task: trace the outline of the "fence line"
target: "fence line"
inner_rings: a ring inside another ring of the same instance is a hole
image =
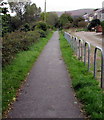
[[[90,53],[91,49],[90,44],[89,42],[85,41],[84,46],[84,63],[86,66],[86,49],[88,45],[88,72],[90,69]]]
[[[79,39],[79,59],[83,60],[83,40]]]
[[[103,51],[100,47],[96,46],[94,53],[94,78],[96,78],[96,63],[97,59],[96,61],[97,55],[97,51],[100,50],[101,52],[101,88],[104,88],[104,84],[103,86],[104,82],[103,84],[104,78],[104,55]]]
[[[66,39],[69,43],[71,47],[76,54],[79,60],[80,58],[83,62],[83,56],[84,58],[84,63],[86,66],[86,55],[88,54],[88,62],[87,60],[88,68],[88,72],[90,69],[90,55],[91,47],[89,42],[79,39],[78,38],[73,36],[70,34],[66,32],[65,31],[64,35]],[[96,63],[97,51],[100,50],[101,52],[101,88],[104,88],[104,52],[101,48],[96,46],[94,53],[94,71],[93,75],[94,73],[94,78],[96,78]],[[88,46],[88,53],[87,52],[86,50]],[[83,53],[84,50],[84,55]]]

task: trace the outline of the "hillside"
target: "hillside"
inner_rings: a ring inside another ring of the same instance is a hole
[[[85,14],[85,13],[89,13],[88,14],[93,12],[94,9],[79,9],[77,10],[67,11],[66,12],[71,14],[73,16],[81,16]],[[65,11],[61,11],[61,12],[56,11],[56,13],[58,14],[59,18]]]

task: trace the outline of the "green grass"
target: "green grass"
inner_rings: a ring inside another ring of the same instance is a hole
[[[8,109],[10,103],[14,101],[12,100],[15,100],[17,91],[20,87],[23,82],[26,78],[28,73],[32,67],[33,64],[37,59],[44,47],[47,43],[50,38],[51,38],[52,34],[52,32],[50,32],[46,38],[41,38],[38,42],[33,44],[28,51],[21,52],[15,56],[17,57],[12,61],[10,65],[4,67],[6,68],[3,68],[3,75],[2,73],[3,79],[2,78],[3,84],[2,83],[3,88],[3,92],[2,101],[2,106],[3,112]]]
[[[92,120],[96,120],[98,118],[99,120],[103,120],[104,111],[103,104],[104,106],[103,102],[104,98],[103,96],[104,96],[103,90],[98,86],[99,82],[94,79],[92,74],[88,72],[86,67],[84,65],[84,63],[83,63],[78,60],[77,59],[74,55],[74,53],[70,47],[68,43],[64,37],[64,36],[61,32],[60,34],[60,45],[62,53],[63,58],[67,66],[67,68],[70,74],[72,81],[73,88],[75,89],[76,93],[77,96],[81,103],[84,105],[83,108],[86,112],[86,116]]]

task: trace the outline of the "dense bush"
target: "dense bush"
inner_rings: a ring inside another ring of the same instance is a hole
[[[84,22],[85,21],[83,17],[74,17],[73,20],[73,24],[72,22],[73,27],[78,28],[76,27],[80,27],[77,25],[81,22]]]
[[[73,19],[69,13],[65,13],[61,15],[59,19],[59,27],[62,28],[67,28],[67,25],[71,25],[69,24],[73,22]]]
[[[90,30],[91,32],[92,28],[95,28],[96,26],[101,24],[99,19],[95,19],[93,20],[92,20],[90,24],[88,26],[88,30]]]
[[[47,33],[47,32],[40,29],[36,29],[36,30],[40,35],[40,37],[46,37]]]
[[[78,27],[84,28],[88,26],[87,25],[88,23],[84,21],[80,21],[79,23],[78,21]]]
[[[37,31],[30,31],[26,33],[27,32],[22,32],[16,31],[18,32],[14,32],[10,34],[8,34],[4,37],[3,38],[3,45],[2,52],[3,60],[2,58],[3,66],[6,64],[7,64],[15,57],[16,53],[20,52],[18,51],[23,51],[28,50],[30,45],[35,42],[39,39],[40,35]]]
[[[68,29],[72,27],[72,23],[68,22],[70,23],[66,23],[63,27],[64,29]]]
[[[47,31],[47,24],[43,22],[37,22],[36,26],[35,27],[36,29],[40,29],[44,31]]]
[[[3,36],[7,33],[11,32],[12,31],[11,22],[11,16],[9,15],[5,15],[1,16],[0,14],[0,19],[2,19],[2,36]]]
[[[102,30],[103,30],[102,33],[104,36],[104,21],[101,22]]]
[[[26,32],[30,31],[30,25],[28,23],[24,24],[24,26],[19,30],[21,31],[25,31]]]

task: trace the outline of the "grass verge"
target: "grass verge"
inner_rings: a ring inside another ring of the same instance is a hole
[[[28,51],[24,51],[17,54],[15,59],[12,61],[10,65],[4,67],[2,73],[3,71],[2,76],[3,76],[2,79],[3,83],[2,81],[2,90],[3,88],[2,95],[2,108],[4,114],[4,111],[8,109],[8,108],[11,103],[11,102],[15,101],[16,97],[17,90],[18,90],[23,82],[26,78],[27,75],[33,64],[37,59],[44,47],[47,43],[50,38],[51,38],[52,34],[52,32],[50,32],[47,36],[46,38],[41,38],[38,42],[33,44]]]
[[[86,115],[89,119],[93,120],[100,119],[98,120],[103,120],[104,116],[104,109],[103,105],[104,105],[103,103],[104,99],[104,93],[102,89],[98,86],[99,82],[94,79],[92,74],[88,72],[87,73],[87,69],[84,65],[84,63],[83,63],[78,60],[77,59],[74,54],[74,53],[68,43],[64,37],[63,33],[60,33],[60,45],[62,53],[63,58],[67,66],[67,68],[70,74],[72,81],[73,88],[75,89],[76,93],[77,96],[80,101],[83,105],[83,109],[86,111]]]

